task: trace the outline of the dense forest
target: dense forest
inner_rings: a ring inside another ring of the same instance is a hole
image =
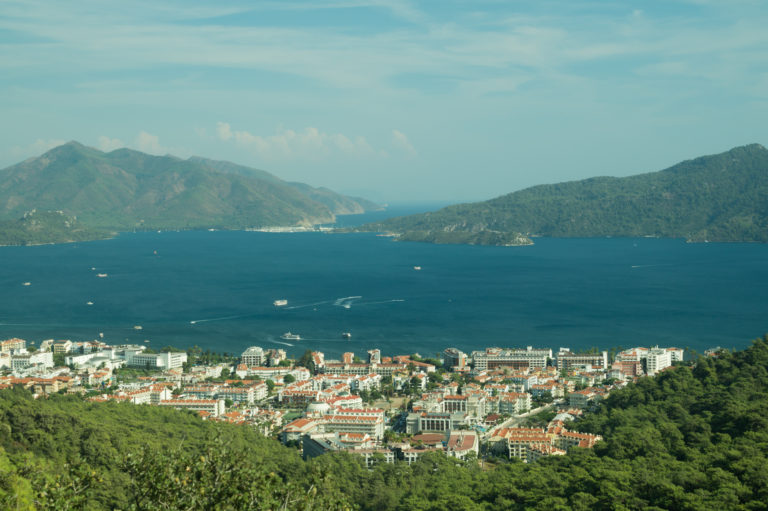
[[[382,231],[402,234],[402,240],[449,243],[505,244],[497,241],[530,236],[567,237],[634,237],[649,236],[683,238],[693,241],[768,241],[768,149],[758,144],[752,144],[715,155],[701,157],[680,163],[663,171],[625,177],[598,177],[577,181],[532,187],[483,202],[450,206],[434,212],[396,218],[358,228],[363,231]]]
[[[202,421],[193,414],[120,403],[86,403],[76,396],[58,395],[35,401],[28,392],[14,388],[0,392],[0,505],[6,509],[351,509],[381,510],[612,509],[765,509],[768,505],[768,336],[743,351],[699,358],[690,365],[680,365],[614,392],[594,411],[577,423],[578,430],[600,433],[605,439],[592,450],[577,450],[533,464],[500,461],[482,466],[474,461],[463,462],[437,454],[426,455],[413,466],[380,464],[368,471],[356,457],[346,454],[324,455],[305,464],[296,452],[245,428]]]

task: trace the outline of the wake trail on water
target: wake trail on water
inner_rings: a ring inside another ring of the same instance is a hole
[[[299,305],[287,307],[283,307],[283,309],[288,310],[292,310],[310,307],[331,303],[331,302],[332,301],[328,300],[327,301],[323,301],[310,304]]]
[[[403,299],[392,299],[388,300],[379,301],[367,302],[362,302],[355,305],[359,306],[363,306],[381,304],[400,302],[405,302],[405,300]]]
[[[244,318],[250,315],[236,315],[234,316],[221,317],[215,318],[211,318],[195,320],[188,322],[193,325],[199,323],[219,321]]]
[[[361,296],[352,296],[348,297],[338,298],[332,305],[341,307],[349,309],[354,301],[359,300],[363,297]]]

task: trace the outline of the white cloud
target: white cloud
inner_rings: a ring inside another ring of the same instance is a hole
[[[410,157],[415,157],[418,153],[406,135],[397,129],[392,129],[392,142],[395,147]]]
[[[98,139],[98,147],[101,151],[108,152],[125,147],[126,145],[122,140],[115,138],[110,138],[106,136],[100,136]]]
[[[308,127],[301,131],[291,129],[279,128],[274,135],[258,135],[242,130],[232,130],[230,124],[223,122],[217,122],[216,132],[219,139],[226,142],[232,141],[238,145],[246,148],[264,159],[273,160],[294,160],[317,161],[340,156],[357,158],[374,156],[378,153],[363,136],[350,137],[340,133],[326,133],[314,127]]]
[[[151,154],[160,155],[168,154],[169,151],[161,146],[159,142],[159,137],[143,131],[141,131],[136,138],[135,145],[138,149],[140,151]]]
[[[9,155],[15,160],[36,157],[55,147],[59,146],[66,143],[66,140],[56,139],[38,139],[28,145],[24,146],[12,146],[8,151]]]

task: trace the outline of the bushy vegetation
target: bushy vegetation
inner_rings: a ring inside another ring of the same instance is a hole
[[[69,395],[33,400],[27,391],[7,390],[0,393],[0,506],[10,509],[360,509],[372,510],[620,509],[765,509],[768,498],[768,337],[757,340],[745,351],[698,359],[693,366],[678,366],[612,393],[596,410],[577,423],[579,429],[604,435],[594,450],[579,450],[528,465],[513,460],[484,467],[474,461],[463,462],[434,452],[413,465],[381,463],[368,471],[357,457],[344,453],[322,456],[304,464],[297,453],[244,428],[201,421],[193,414],[145,406],[114,403],[91,404]]]
[[[447,239],[463,242],[465,238],[474,243],[499,244],[497,238],[485,233],[506,233],[513,238],[519,233],[530,236],[569,237],[632,237],[651,236],[684,238],[694,241],[768,241],[768,150],[757,144],[736,148],[724,153],[683,162],[663,171],[621,178],[599,177],[579,181],[537,186],[509,194],[484,202],[451,206],[435,212],[398,218],[364,226],[359,229],[404,233],[403,240],[442,242]]]
[[[32,210],[17,220],[0,220],[0,245],[30,245],[46,243],[62,243],[95,239],[108,237],[112,234],[105,230],[88,228],[83,225],[75,218],[58,211],[36,211]]]

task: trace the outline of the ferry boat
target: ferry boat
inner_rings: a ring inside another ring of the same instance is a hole
[[[275,300],[273,303],[274,306],[279,307],[287,305],[288,301],[284,299],[277,299],[279,300]]]
[[[350,339],[351,337],[351,333],[349,332],[345,332],[341,335],[343,339]]]
[[[300,335],[296,334],[292,334],[291,332],[287,332],[282,335],[281,336],[282,339],[287,340],[295,340],[297,341],[301,339]]]

